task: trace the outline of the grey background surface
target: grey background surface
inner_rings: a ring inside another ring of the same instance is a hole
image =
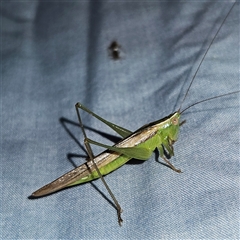
[[[2,239],[171,239],[239,239],[239,93],[195,106],[184,113],[182,118],[188,121],[182,127],[179,139],[175,144],[175,157],[170,160],[177,167],[182,169],[183,173],[178,174],[156,161],[156,154],[141,164],[134,162],[125,165],[105,178],[123,208],[123,227],[118,226],[116,212],[109,202],[109,196],[100,180],[72,188],[35,200],[29,200],[28,196],[35,190],[84,162],[86,155],[83,149],[83,137],[77,122],[74,104],[79,101],[95,112],[108,120],[133,131],[147,123],[164,117],[177,110],[194,73],[206,49],[233,3],[218,1],[195,2],[191,1],[178,2],[172,1],[68,1],[1,1],[1,10],[1,179],[0,183]],[[183,107],[200,100],[225,93],[239,90],[239,2],[234,7],[211,48],[191,88]],[[123,59],[114,62],[108,55],[107,49],[112,40],[117,40],[122,47]],[[85,113],[83,119],[86,126],[115,135],[110,129]],[[86,131],[89,137],[108,144],[112,142],[94,131]],[[95,155],[103,149],[93,146]]]

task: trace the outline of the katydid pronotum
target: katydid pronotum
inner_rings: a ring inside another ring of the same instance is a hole
[[[180,118],[182,113],[191,107],[195,105],[203,102],[233,94],[239,93],[240,91],[231,92],[199,101],[182,110],[181,107],[186,98],[199,69],[217,35],[235,4],[231,8],[205,52],[185,94],[181,104],[179,110],[160,120],[145,125],[134,132],[132,132],[124,128],[105,120],[85,107],[81,103],[77,103],[75,106],[80,126],[84,136],[84,143],[89,156],[87,162],[60,177],[54,181],[44,186],[38,190],[32,193],[31,197],[40,197],[57,191],[63,188],[91,181],[100,177],[103,182],[114,202],[117,210],[119,226],[122,222],[121,214],[122,209],[106,182],[103,176],[117,169],[133,158],[141,160],[147,160],[151,155],[153,151],[157,148],[160,156],[170,168],[177,172],[181,172],[181,170],[176,168],[167,160],[174,155],[173,145],[177,140],[179,131],[179,127],[185,122],[180,122]],[[79,109],[82,109],[95,117],[107,125],[120,135],[123,139],[112,147],[92,140],[87,137],[80,115]],[[107,150],[94,157],[90,144],[94,144],[106,148]]]

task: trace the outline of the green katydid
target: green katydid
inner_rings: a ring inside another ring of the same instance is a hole
[[[64,188],[75,185],[91,181],[100,177],[115,203],[118,215],[118,221],[121,226],[122,221],[121,214],[122,210],[119,204],[103,177],[105,175],[117,169],[133,158],[146,161],[157,147],[160,157],[165,161],[170,168],[177,172],[181,172],[181,170],[174,167],[167,158],[173,157],[174,153],[173,145],[177,140],[179,131],[179,127],[185,122],[180,122],[180,118],[182,113],[191,107],[197,104],[217,98],[227,96],[227,95],[239,93],[240,91],[237,91],[228,93],[202,100],[193,104],[181,111],[181,103],[179,110],[160,120],[145,125],[134,132],[132,132],[124,128],[110,122],[102,118],[98,115],[94,113],[80,103],[77,103],[75,106],[80,126],[84,136],[84,143],[89,156],[89,158],[87,162],[67,173],[36,191],[30,197],[40,197],[57,191]],[[82,109],[107,125],[120,135],[123,139],[112,147],[92,140],[87,137],[80,115],[79,109]],[[232,9],[234,5],[234,3],[218,30],[202,58],[200,63],[190,83],[182,102],[183,103],[190,89],[200,67],[213,42]],[[106,148],[107,150],[94,157],[90,144],[94,144]]]

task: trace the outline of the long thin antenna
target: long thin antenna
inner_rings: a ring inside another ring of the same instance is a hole
[[[187,110],[187,109],[191,108],[191,107],[201,103],[207,101],[218,98],[226,96],[233,94],[240,93],[240,89],[239,91],[235,91],[233,92],[220,95],[208,98],[197,102],[192,104],[180,112],[180,114],[181,114]]]
[[[233,8],[236,3],[235,1],[234,3],[226,16],[220,26],[216,33],[207,49],[204,54],[193,77],[191,81],[184,97],[181,103],[180,107],[178,111],[180,112],[182,105],[185,100],[192,85],[193,81],[194,81],[197,74],[207,54],[215,39],[219,32],[229,15]],[[198,102],[199,103],[205,101],[208,99]],[[197,103],[192,105],[191,106],[198,104]],[[209,99],[208,100],[213,99],[211,98]],[[219,97],[218,95],[217,97]]]

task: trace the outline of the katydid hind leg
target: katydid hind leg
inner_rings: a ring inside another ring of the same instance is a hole
[[[106,145],[95,141],[91,139],[87,138],[88,143],[89,143],[106,148],[113,151],[123,154],[131,158],[133,158],[141,160],[146,160],[151,156],[152,152],[150,149],[141,147],[123,147],[121,148],[113,146]]]
[[[80,126],[82,130],[84,137],[84,143],[88,154],[90,159],[88,160],[91,161],[92,161],[93,165],[95,168],[98,174],[107,190],[114,202],[116,207],[118,218],[118,222],[120,227],[123,221],[121,217],[122,210],[120,205],[112,192],[110,188],[106,182],[99,169],[97,165],[94,160],[94,157],[93,152],[89,143],[87,139],[88,139],[82,122],[80,115],[79,109],[77,105],[77,104],[75,105],[78,118]]]
[[[104,119],[87,108],[79,102],[78,103],[77,102],[75,106],[77,110],[78,108],[79,110],[79,108],[87,112],[99,120],[107,125],[111,128],[117,133],[124,138],[128,136],[133,133],[131,131],[120,126],[110,122]]]

